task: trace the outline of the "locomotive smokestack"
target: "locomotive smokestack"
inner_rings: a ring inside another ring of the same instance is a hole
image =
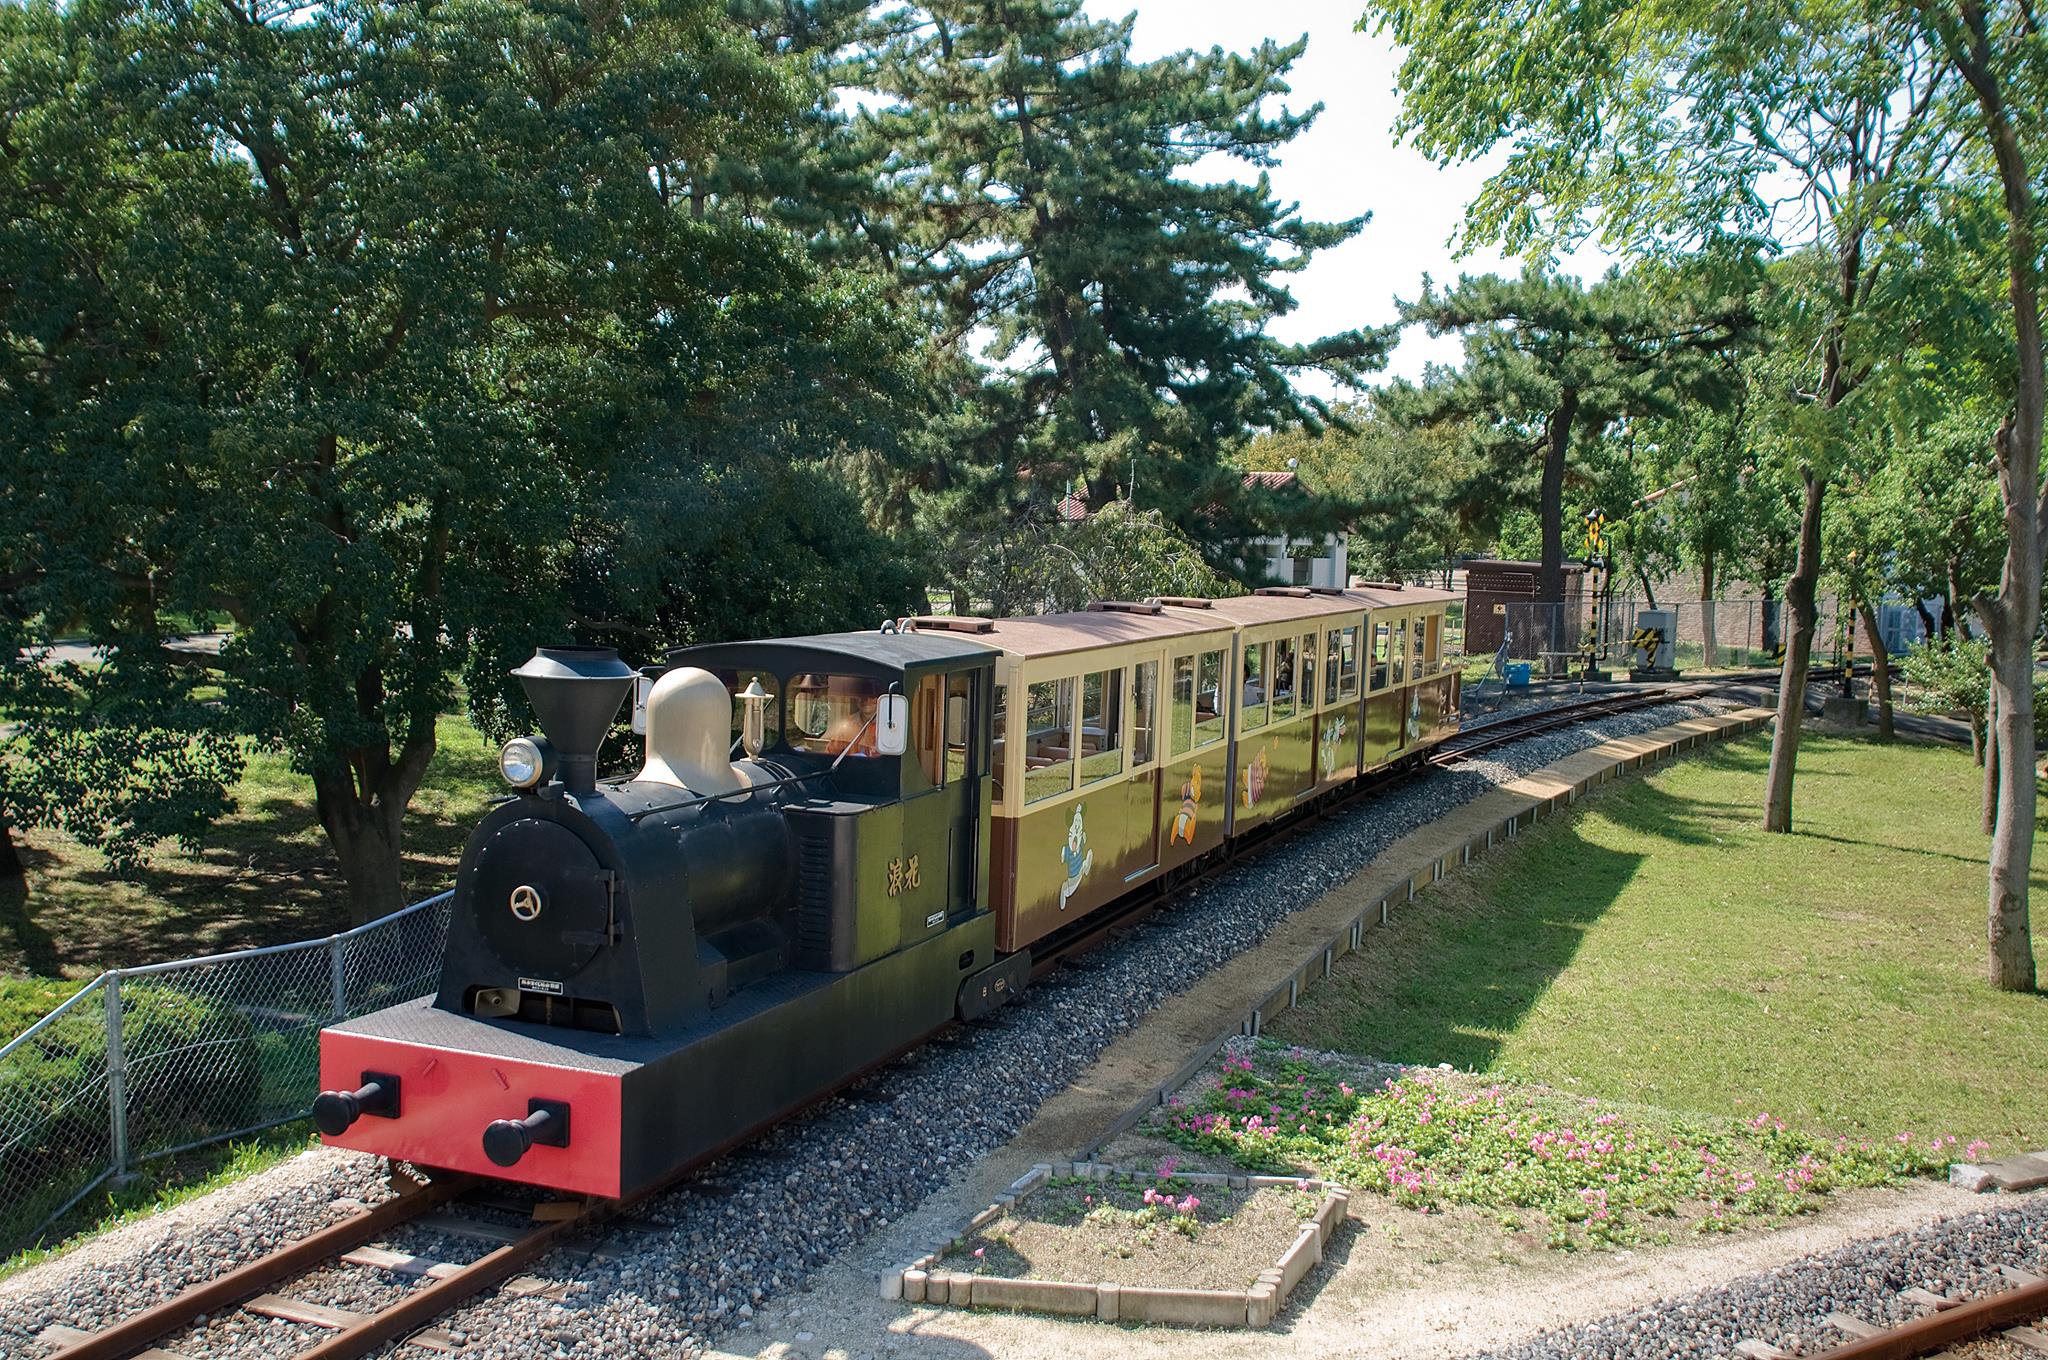
[[[555,750],[561,783],[572,792],[594,791],[597,754],[610,725],[635,684],[636,672],[624,663],[612,647],[543,647],[511,674],[518,677],[546,737]]]

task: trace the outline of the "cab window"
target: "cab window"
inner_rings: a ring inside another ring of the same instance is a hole
[[[968,776],[973,764],[970,744],[974,739],[972,716],[973,672],[960,672],[947,677],[944,721],[945,733],[945,754],[944,777],[947,784]]]
[[[906,769],[903,784],[906,793],[940,785],[944,780],[944,682],[942,676],[931,674],[920,679],[911,697],[910,716],[910,752],[914,758],[913,769]]]
[[[836,757],[865,758],[877,756],[874,731],[882,684],[873,678],[815,673],[794,676],[790,684],[787,735],[790,745],[797,750]]]

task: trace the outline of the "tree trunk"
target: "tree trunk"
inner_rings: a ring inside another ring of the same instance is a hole
[[[402,843],[404,815],[436,747],[432,719],[414,722],[397,760],[391,760],[388,747],[371,746],[347,752],[347,763],[314,772],[316,811],[341,868],[347,890],[351,923],[359,925],[405,907],[402,877]]]
[[[1998,765],[1998,807],[1988,862],[1988,979],[1995,988],[2032,992],[2037,980],[2030,935],[2028,896],[2037,803],[2034,726],[2034,643],[2040,627],[2043,574],[2042,520],[2048,513],[2040,480],[2044,406],[2048,404],[2039,298],[2035,203],[2032,173],[1990,54],[1987,20],[1982,8],[1964,5],[1959,16],[1966,31],[1959,45],[1947,37],[1950,56],[1977,100],[2000,180],[2007,226],[2008,295],[2013,315],[2017,376],[2012,407],[1994,443],[2007,538],[1999,592],[1994,601],[1977,601],[1989,638],[1995,712],[1991,739]]]
[[[1877,703],[1877,717],[1878,739],[1882,741],[1894,740],[1895,733],[1888,652],[1873,608],[1867,603],[1861,603],[1857,607],[1869,639],[1872,656],[1872,691]]]
[[[1700,597],[1703,638],[1703,668],[1712,670],[1718,666],[1718,655],[1714,560],[1713,550],[1710,546],[1702,555],[1701,591]]]
[[[1959,564],[1952,557],[1947,565],[1948,596],[1944,611],[1947,619],[1949,633],[1954,635],[1962,632],[1959,614],[1964,606],[1966,597],[1962,593],[1959,575]]]
[[[1566,638],[1562,496],[1571,430],[1579,404],[1577,393],[1568,387],[1549,416],[1539,491],[1539,513],[1541,528],[1541,554],[1531,615],[1532,645],[1526,655],[1537,656],[1543,652],[1564,650],[1575,638]]]
[[[1928,610],[1923,601],[1915,600],[1913,606],[1920,620],[1923,630],[1923,642],[1932,643],[1936,637],[1937,627],[1936,619]]]
[[[25,867],[19,853],[19,849],[13,840],[11,825],[4,812],[0,810],[0,882],[17,882],[25,880]]]
[[[1979,763],[1983,771],[1981,803],[1981,825],[1984,835],[1995,834],[1999,794],[1999,761],[1996,743],[1996,722],[1997,700],[1995,683],[1988,698]]]
[[[1825,484],[1812,467],[1801,467],[1805,499],[1801,516],[1799,545],[1793,573],[1786,583],[1786,599],[1792,613],[1792,626],[1782,670],[1779,701],[1768,770],[1765,829],[1772,832],[1792,831],[1792,795],[1797,752],[1803,722],[1806,686],[1812,641],[1817,624],[1816,589],[1820,566],[1820,533]]]

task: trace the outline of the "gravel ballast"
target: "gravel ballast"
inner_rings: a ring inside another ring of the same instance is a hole
[[[1025,1002],[935,1042],[798,1119],[786,1123],[635,1212],[637,1231],[612,1234],[606,1256],[543,1261],[538,1273],[581,1285],[564,1300],[491,1296],[440,1321],[465,1335],[477,1360],[676,1353],[739,1325],[767,1295],[787,1290],[875,1229],[909,1211],[969,1163],[1013,1138],[1045,1100],[1072,1082],[1103,1049],[1154,1006],[1261,939],[1277,921],[1359,871],[1395,841],[1509,780],[1601,742],[1722,710],[1726,704],[1700,700],[1638,711],[1530,739],[1404,784],[1331,814],[1261,854],[1199,885],[1176,906],[1034,985]],[[0,1355],[38,1355],[32,1337],[51,1322],[95,1329],[330,1221],[335,1196],[376,1197],[378,1166],[371,1159],[322,1155],[277,1170],[178,1212],[173,1232],[138,1232],[118,1250],[100,1250],[0,1287]],[[357,1269],[358,1285],[324,1274],[317,1288],[323,1303],[370,1307],[398,1287],[380,1272]],[[235,1324],[236,1340],[222,1347],[223,1317],[210,1335],[171,1346],[194,1356],[274,1354],[255,1325]],[[391,1245],[444,1259],[468,1260],[474,1252],[407,1229]]]
[[[1998,1272],[2002,1264],[2048,1275],[2048,1195],[2033,1194],[2000,1208],[1965,1214],[1812,1257],[1720,1287],[1571,1328],[1542,1333],[1514,1347],[1474,1354],[1469,1360],[1724,1360],[1741,1340],[1757,1339],[1798,1355],[1821,1351],[1850,1339],[1823,1320],[1831,1312],[1844,1313],[1876,1326],[1892,1326],[1926,1314],[1899,1297],[1902,1290],[1918,1287],[1937,1294],[1972,1298],[2012,1287]]]

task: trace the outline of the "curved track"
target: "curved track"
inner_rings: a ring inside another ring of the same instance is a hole
[[[234,1310],[326,1327],[333,1333],[307,1349],[274,1352],[298,1360],[353,1360],[399,1339],[425,1350],[457,1351],[462,1343],[428,1327],[434,1320],[486,1290],[510,1283],[522,1267],[678,1182],[701,1162],[628,1200],[566,1199],[539,1203],[532,1224],[516,1229],[481,1221],[468,1224],[441,1212],[489,1184],[454,1173],[419,1182],[395,1172],[400,1194],[298,1241],[185,1291],[96,1334],[54,1327],[42,1335],[62,1346],[48,1360],[189,1360],[177,1352],[153,1348],[198,1319]],[[1102,942],[1127,924],[1173,901],[1192,885],[1263,850],[1325,814],[1430,768],[1446,766],[1506,744],[1629,711],[1702,697],[1736,682],[1664,686],[1644,691],[1604,695],[1473,725],[1431,752],[1382,771],[1193,874],[1166,882],[1122,908],[1099,914],[1052,941],[1035,962],[1034,976]],[[377,1313],[353,1313],[294,1301],[271,1290],[338,1264],[429,1281]],[[496,1243],[484,1256],[463,1266],[433,1261],[372,1245],[406,1225],[433,1215],[439,1232]]]

